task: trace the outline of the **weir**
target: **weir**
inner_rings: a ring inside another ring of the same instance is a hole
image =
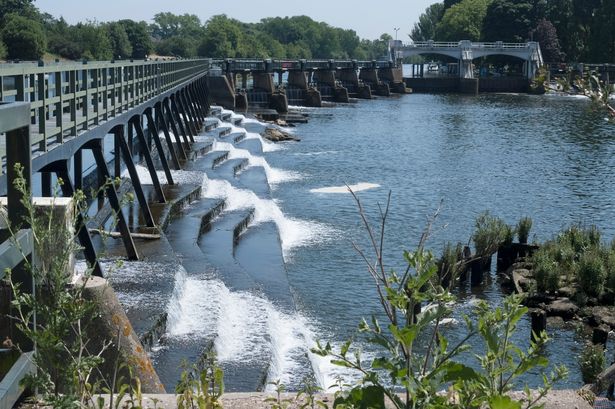
[[[120,257],[129,261],[110,279],[133,327],[125,344],[149,351],[163,383],[170,388],[178,377],[177,361],[181,356],[195,362],[210,348],[222,351],[220,360],[228,375],[236,374],[230,390],[262,390],[267,380],[309,374],[318,377],[308,349],[314,342],[303,317],[298,316],[285,274],[284,254],[299,241],[290,232],[297,229],[318,235],[318,229],[301,220],[288,218],[271,196],[272,185],[293,179],[294,175],[271,167],[262,155],[277,148],[259,136],[266,126],[225,109],[264,109],[287,112],[289,104],[320,106],[324,98],[347,103],[351,97],[364,98],[408,92],[401,78],[401,69],[391,62],[329,61],[225,60],[197,59],[193,60],[7,64],[0,67],[0,134],[5,146],[0,152],[3,167],[0,194],[7,195],[9,220],[20,220],[19,196],[13,188],[15,162],[25,165],[26,180],[35,197],[53,198],[55,182],[62,178],[61,195],[69,198],[78,189],[104,187],[105,194],[93,199],[87,213],[77,214],[75,230],[83,249],[83,258],[101,280],[110,259]],[[239,315],[245,319],[243,331],[253,331],[250,345],[230,345],[244,335],[223,324]],[[209,289],[245,307],[244,311],[233,310],[234,302],[222,305],[193,289]],[[144,390],[159,392],[157,375],[144,384]],[[116,300],[115,295],[92,289],[92,298]],[[111,231],[113,239],[105,241],[98,234],[113,229],[112,218],[117,218],[117,231]],[[279,333],[287,322],[295,322],[280,344]],[[5,240],[1,255],[14,254],[14,247]],[[137,200],[127,205],[123,199],[132,191]],[[29,241],[26,225],[17,239]],[[112,178],[121,178],[120,184],[104,184]],[[19,374],[23,375],[32,368],[22,365]],[[211,316],[212,322],[194,322]],[[240,353],[254,352],[253,359]],[[256,256],[267,254],[266,260]]]

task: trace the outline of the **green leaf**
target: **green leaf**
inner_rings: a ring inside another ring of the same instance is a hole
[[[521,409],[522,407],[521,402],[514,401],[508,396],[503,396],[499,395],[490,398],[489,403],[489,409]]]
[[[460,363],[453,362],[449,362],[443,366],[444,374],[443,380],[446,382],[454,382],[458,380],[468,381],[473,380],[480,380],[480,375],[473,369]]]

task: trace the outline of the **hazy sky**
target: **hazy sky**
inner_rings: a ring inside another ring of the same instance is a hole
[[[62,16],[70,23],[88,20],[106,21],[127,18],[150,21],[155,13],[167,11],[177,14],[189,13],[198,15],[203,21],[216,14],[224,14],[245,22],[256,22],[264,17],[306,15],[334,26],[355,30],[360,37],[371,39],[379,37],[381,33],[388,32],[395,38],[394,28],[399,27],[398,38],[406,40],[412,26],[424,9],[437,0],[390,0],[386,1],[344,0],[256,0],[216,0],[95,0],[36,0],[35,4],[42,10],[57,17]]]

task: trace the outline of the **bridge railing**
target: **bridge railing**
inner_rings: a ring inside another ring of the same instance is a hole
[[[519,43],[497,42],[472,42],[471,45],[472,48],[484,48],[507,49],[524,49],[529,47],[531,43]],[[425,41],[421,41],[423,42],[418,42],[403,44],[403,47],[410,48],[459,48],[463,42],[443,42]]]
[[[61,144],[68,138],[72,138],[104,121],[140,104],[209,69],[212,63],[211,59],[195,59],[193,60],[148,61],[85,62],[81,63],[22,63],[0,64],[0,101],[11,102],[22,101],[30,103],[31,109],[30,121],[32,137],[33,152],[37,154],[46,152],[57,144]],[[6,160],[4,149],[0,145],[0,155],[4,167]]]

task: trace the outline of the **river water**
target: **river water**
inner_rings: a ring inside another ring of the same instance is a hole
[[[392,196],[386,239],[387,267],[403,269],[402,251],[416,245],[429,217],[442,202],[442,208],[428,246],[438,252],[445,240],[467,242],[478,214],[486,209],[513,225],[521,216],[530,215],[534,221],[532,237],[538,240],[548,239],[566,225],[576,222],[599,225],[609,240],[614,236],[615,196],[615,130],[586,100],[577,98],[521,95],[421,95],[417,94],[308,111],[311,122],[296,128],[295,133],[303,139],[300,143],[286,145],[284,150],[270,153],[267,159],[276,168],[293,170],[302,176],[298,181],[278,185],[273,194],[288,217],[317,222],[319,228],[326,226],[318,241],[288,250],[286,255],[289,278],[302,314],[311,324],[317,337],[338,344],[355,330],[360,318],[379,311],[373,286],[364,264],[351,245],[352,241],[365,244],[365,237],[354,201],[349,194],[319,193],[322,188],[368,183],[381,186],[358,193],[369,214],[376,220],[378,203],[384,204],[389,190]],[[546,352],[551,361],[568,365],[572,373],[563,386],[581,385],[576,362],[583,341],[571,330],[554,330],[549,333],[554,339]],[[483,287],[459,289],[459,313],[469,313],[475,296],[497,304],[503,295],[494,277]],[[529,341],[529,321],[524,319],[518,332],[517,342],[526,346]],[[322,383],[329,384],[335,371],[321,361]],[[447,328],[452,339],[461,333],[463,324]]]
[[[600,226],[609,240],[615,235],[614,216],[615,178],[615,129],[583,98],[494,94],[477,96],[412,94],[317,109],[298,108],[309,114],[310,122],[290,129],[302,142],[277,145],[265,144],[262,156],[250,156],[250,165],[265,167],[274,200],[263,200],[213,180],[205,180],[205,197],[225,197],[235,208],[256,206],[257,218],[275,222],[280,233],[289,283],[298,309],[295,313],[278,307],[277,302],[255,294],[235,293],[216,280],[191,282],[184,291],[199,302],[186,302],[189,317],[179,315],[171,335],[181,337],[200,328],[217,328],[215,345],[220,361],[240,362],[264,356],[271,357],[267,381],[281,380],[290,390],[298,388],[308,363],[321,387],[330,386],[337,375],[352,375],[307,352],[319,339],[339,347],[356,329],[360,319],[380,312],[372,280],[352,244],[366,246],[366,237],[354,201],[343,185],[354,185],[369,217],[375,221],[379,204],[384,204],[391,191],[391,208],[386,232],[385,261],[387,268],[404,269],[402,250],[415,248],[431,214],[442,205],[427,246],[438,253],[445,241],[468,243],[476,216],[486,209],[513,225],[522,216],[531,216],[535,222],[530,239],[545,240],[570,223],[578,222]],[[549,328],[552,340],[545,352],[552,364],[563,363],[570,367],[570,377],[558,387],[577,387],[582,384],[576,362],[584,341],[570,328]],[[447,335],[454,341],[465,333],[460,315],[470,313],[478,297],[496,305],[503,295],[494,273],[479,287],[456,289],[458,301],[452,322],[446,326]],[[514,340],[521,346],[529,345],[529,320],[524,317]],[[367,358],[375,353],[370,346],[359,342]],[[535,387],[537,378],[529,376],[527,381]],[[249,128],[259,125],[248,119],[245,126]],[[241,389],[229,381],[229,390]],[[480,342],[471,341],[478,352]]]

